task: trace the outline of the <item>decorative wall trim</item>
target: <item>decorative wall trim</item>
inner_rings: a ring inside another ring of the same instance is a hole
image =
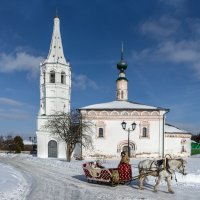
[[[174,138],[174,137],[177,138],[191,138],[191,134],[187,133],[189,134],[185,133],[181,134],[182,133],[165,133],[165,137],[167,137],[171,138],[169,137]]]
[[[119,112],[115,111],[110,112],[110,115],[113,116],[118,116],[119,114]]]
[[[151,112],[143,111],[138,111],[126,110],[128,111],[121,110],[123,111],[117,110],[119,111],[113,110],[88,110],[90,111],[85,110],[81,110],[81,112],[85,114],[85,117],[91,120],[95,120],[93,119],[100,120],[110,120],[108,119],[115,120],[115,119],[120,120],[118,119],[123,120],[131,119],[138,120],[146,120],[149,121],[154,120],[158,120],[163,119],[163,115],[161,115],[156,111]],[[144,118],[145,116],[145,119]]]

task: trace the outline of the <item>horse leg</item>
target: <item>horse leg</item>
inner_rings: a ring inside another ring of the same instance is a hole
[[[145,179],[144,175],[141,175],[139,178],[139,189],[141,190],[145,189],[143,187],[144,177]]]
[[[168,192],[173,194],[174,192],[171,187],[171,176],[168,176],[166,179],[167,184],[168,188]]]
[[[152,191],[157,192],[157,188],[160,182],[161,178],[161,176],[159,174],[156,182],[156,183],[154,187],[154,190]]]

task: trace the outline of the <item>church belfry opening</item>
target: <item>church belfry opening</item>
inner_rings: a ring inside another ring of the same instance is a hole
[[[50,71],[50,83],[55,83],[55,72],[54,71]]]
[[[61,83],[64,84],[66,83],[65,78],[65,72],[61,72]]]

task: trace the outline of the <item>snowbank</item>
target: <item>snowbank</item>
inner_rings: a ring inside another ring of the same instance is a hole
[[[85,160],[81,161],[73,160],[69,163],[64,160],[54,159],[45,159],[34,157],[30,155],[24,154],[0,154],[0,159],[7,159],[9,158],[18,162],[31,164],[33,167],[37,166],[47,171],[49,169],[61,172],[64,172],[64,177],[68,177],[67,179],[69,182],[67,187],[72,187],[73,184],[69,181],[75,181],[81,197],[85,197],[86,193],[89,195],[87,183],[77,181],[72,177],[83,175],[82,164],[89,161],[96,161],[94,160]],[[27,183],[25,179],[16,169],[9,166],[4,165],[0,163],[0,200],[8,200],[12,199],[17,200],[23,200],[28,192],[29,188]],[[178,173],[176,175],[178,182],[176,182],[173,178],[172,183],[173,187],[178,188],[177,192],[182,195],[182,191],[198,190],[200,187],[200,169],[199,164],[200,160],[200,156],[194,156],[187,159],[187,171],[188,175],[184,176]],[[138,171],[137,166],[142,159],[134,158],[131,161],[133,176],[138,175]],[[104,160],[103,165],[107,168],[117,167],[119,160]],[[91,185],[92,189],[99,193],[102,186],[95,185]],[[155,184],[155,178],[150,176],[148,182],[151,186]],[[108,187],[107,192],[109,191],[111,195],[113,189]],[[166,186],[166,182],[162,180],[161,185]],[[144,193],[140,194],[139,189],[137,195],[143,195]],[[125,190],[129,191],[128,186]],[[155,194],[148,193],[148,195],[153,195]],[[133,182],[132,187],[135,187]],[[109,198],[104,197],[108,200]]]
[[[28,191],[28,185],[26,181],[20,172],[16,171],[13,167],[0,163],[0,199],[3,200],[21,200],[25,199],[26,196]]]

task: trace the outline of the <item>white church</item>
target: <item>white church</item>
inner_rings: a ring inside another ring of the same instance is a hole
[[[185,131],[166,123],[166,116],[170,109],[151,106],[129,101],[128,96],[128,82],[126,75],[127,64],[123,58],[123,48],[121,54],[121,59],[117,65],[119,72],[116,82],[116,97],[114,101],[101,103],[87,106],[80,108],[80,112],[84,115],[86,120],[91,120],[94,124],[93,130],[94,134],[92,135],[93,141],[93,150],[89,149],[76,149],[76,153],[81,151],[84,157],[89,157],[97,155],[103,155],[109,157],[119,157],[122,151],[129,151],[131,157],[161,157],[167,154],[179,156],[190,156],[191,148],[191,134]],[[51,157],[66,158],[66,146],[64,142],[57,137],[51,135],[44,127],[51,114],[57,111],[61,111],[70,112],[71,82],[71,70],[69,62],[65,59],[63,51],[60,29],[60,19],[56,16],[54,19],[54,24],[53,33],[51,41],[49,53],[46,60],[40,66],[40,109],[37,118],[37,141],[38,157],[45,158]],[[123,130],[122,125],[126,125]]]

